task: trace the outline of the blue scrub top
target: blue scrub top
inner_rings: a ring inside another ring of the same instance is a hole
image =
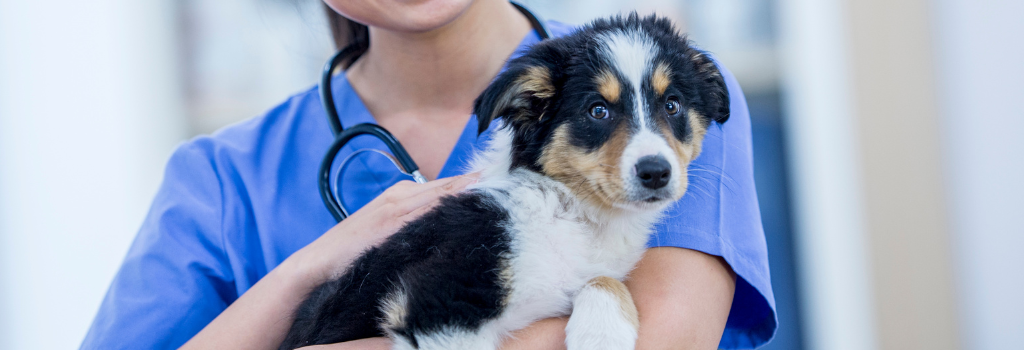
[[[83,343],[82,349],[172,349],[184,344],[255,283],[294,252],[307,245],[336,224],[320,199],[317,184],[318,164],[333,139],[315,87],[288,99],[262,116],[224,128],[210,136],[200,136],[179,146],[168,162],[163,183],[142,226],[114,280]],[[770,283],[766,245],[754,186],[750,119],[743,94],[731,73],[723,69],[731,97],[731,118],[723,125],[712,124],[704,141],[702,154],[690,165],[690,189],[657,226],[648,246],[672,246],[692,249],[723,257],[738,275],[733,305],[721,343],[722,348],[754,348],[769,341],[777,326],[774,298]],[[345,172],[343,194],[353,211],[404,177],[382,157],[366,161],[353,162]],[[344,126],[375,121],[342,73],[335,80],[334,94]],[[487,134],[477,137],[475,116],[467,124],[439,177],[457,176],[465,169],[471,154],[487,140]],[[360,137],[350,142],[338,157],[343,157],[359,148],[387,149],[376,138]],[[574,27],[555,22],[546,23],[553,37],[569,33]],[[532,31],[521,43],[520,50],[540,40]]]

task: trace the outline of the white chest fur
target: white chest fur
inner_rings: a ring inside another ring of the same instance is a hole
[[[511,237],[511,250],[503,274],[510,292],[506,299],[504,316],[493,325],[505,329],[516,329],[542,318],[569,314],[575,294],[590,280],[601,275],[622,280],[641,258],[653,223],[658,217],[658,212],[614,212],[593,208],[577,200],[563,184],[538,174],[523,170],[516,170],[498,179],[482,182],[478,188],[490,192],[507,209],[510,216],[506,229]]]
[[[505,332],[522,328],[539,319],[569,314],[576,294],[594,277],[605,276],[622,280],[641,258],[652,227],[661,214],[661,210],[644,211],[604,210],[588,205],[577,199],[565,185],[550,178],[527,170],[510,170],[511,136],[507,128],[500,128],[494,132],[489,148],[475,159],[471,171],[482,173],[482,180],[475,188],[489,192],[498,199],[498,204],[506,208],[510,216],[507,229],[512,239],[508,266],[503,267],[503,275],[510,292],[505,301],[505,310],[500,318],[490,322],[481,331],[491,337],[501,337]]]

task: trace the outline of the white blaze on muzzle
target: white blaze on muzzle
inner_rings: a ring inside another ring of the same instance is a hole
[[[623,78],[624,91],[632,94],[633,105],[632,115],[635,128],[621,156],[619,167],[627,197],[636,201],[643,201],[652,197],[675,198],[680,179],[679,158],[664,138],[672,135],[664,135],[654,130],[655,126],[643,92],[642,85],[654,69],[654,58],[657,54],[657,47],[650,39],[641,33],[633,32],[617,32],[603,38],[605,45],[605,57],[609,63]],[[654,189],[645,187],[637,173],[637,165],[643,157],[656,156],[664,157],[669,166],[669,179],[667,185]]]

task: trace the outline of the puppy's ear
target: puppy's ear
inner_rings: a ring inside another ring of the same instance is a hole
[[[696,74],[700,81],[699,92],[701,103],[699,109],[700,113],[719,123],[724,123],[729,119],[730,113],[730,99],[727,85],[717,65],[706,53],[693,49],[690,56],[691,62],[696,66]]]
[[[532,56],[538,51],[535,50],[526,56],[514,60],[509,64],[509,68],[498,76],[475,101],[474,111],[478,120],[478,134],[486,130],[494,119],[500,117],[506,118],[506,122],[514,126],[519,126],[540,120],[556,93],[554,77],[555,72],[554,65]]]

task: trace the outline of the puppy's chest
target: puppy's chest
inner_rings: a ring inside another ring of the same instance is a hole
[[[511,242],[507,268],[510,273],[511,288],[515,299],[546,299],[555,304],[563,303],[591,279],[600,276],[622,279],[633,267],[642,255],[649,232],[646,218],[626,216],[615,218],[593,214],[559,185],[538,181],[526,186],[517,186],[508,192],[509,221],[506,227],[510,235]]]

